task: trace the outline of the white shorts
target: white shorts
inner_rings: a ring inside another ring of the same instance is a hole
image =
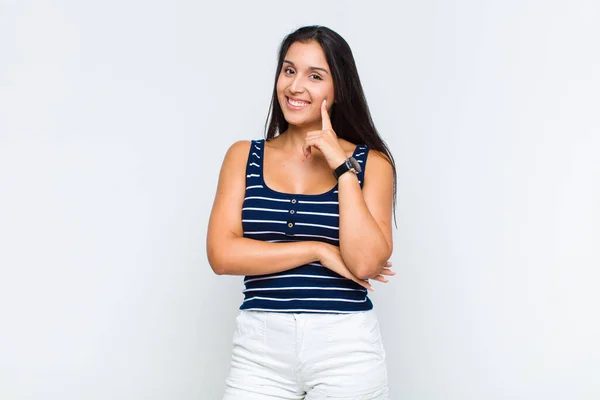
[[[323,400],[327,399],[350,400],[388,400],[387,373],[385,362],[385,354],[375,311],[370,311],[345,314],[302,314],[241,311],[237,318],[237,327],[233,340],[233,350],[231,368],[227,379],[224,400],[303,400]]]

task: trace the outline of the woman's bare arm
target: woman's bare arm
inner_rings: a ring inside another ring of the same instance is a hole
[[[364,184],[362,190],[355,174],[349,172],[342,175],[339,179],[339,206],[340,248],[343,260],[351,271],[359,278],[368,279],[380,274],[393,250],[391,224],[393,196],[393,170],[387,158],[372,149],[368,155],[368,164],[365,160]]]
[[[288,243],[270,243],[243,237],[241,217],[241,211],[245,193],[246,180],[245,175],[247,159],[251,143],[250,141],[240,141],[233,144],[228,151],[222,165],[216,194],[210,217],[206,244],[209,263],[216,274],[239,275],[256,275],[274,273],[290,269],[319,260],[322,243],[311,241]]]

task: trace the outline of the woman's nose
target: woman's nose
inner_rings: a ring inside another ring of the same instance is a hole
[[[293,93],[302,93],[304,90],[304,84],[302,78],[300,78],[297,74],[293,79],[293,80],[290,86],[290,91]]]

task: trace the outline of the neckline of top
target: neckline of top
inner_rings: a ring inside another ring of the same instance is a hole
[[[260,165],[260,175],[261,183],[264,189],[271,192],[275,193],[279,195],[293,197],[320,197],[334,194],[338,187],[338,182],[330,189],[325,192],[314,194],[291,193],[278,191],[271,188],[267,185],[264,176],[264,169],[265,139],[261,139],[256,142],[262,144],[259,151],[261,160]],[[355,157],[359,149],[362,145],[355,145],[355,148],[352,154],[352,157]]]

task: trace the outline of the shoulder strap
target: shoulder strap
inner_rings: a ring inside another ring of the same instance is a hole
[[[362,170],[357,176],[362,189],[364,183],[364,179],[368,153],[370,148],[366,145],[362,144],[357,146],[353,155],[353,156],[357,161],[360,165]]]
[[[246,187],[251,186],[255,184],[260,181],[260,175],[262,172],[262,164],[264,145],[264,139],[260,139],[258,140],[251,140],[251,141],[246,168]]]

